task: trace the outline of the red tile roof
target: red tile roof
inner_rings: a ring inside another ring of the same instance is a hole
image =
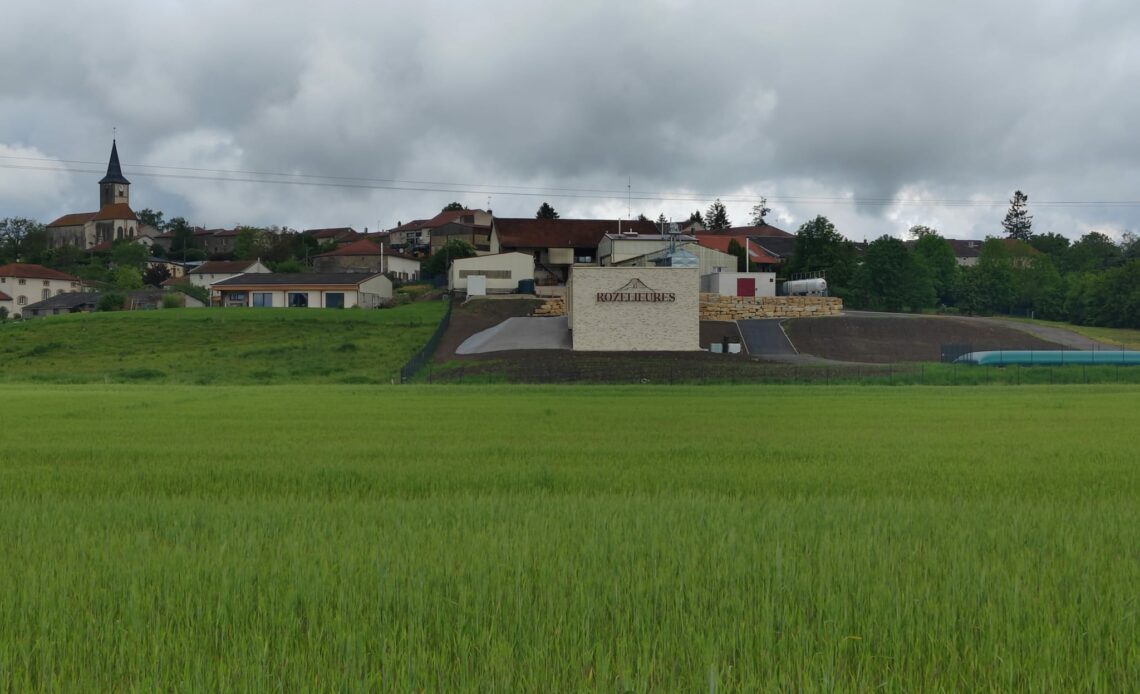
[[[397,257],[413,259],[409,256],[388,252],[382,252],[379,245],[368,239],[360,239],[331,251],[313,257],[348,256],[376,256],[383,255],[387,257]]]
[[[768,254],[754,242],[748,241],[748,235],[735,236],[698,234],[697,239],[698,244],[704,247],[727,253],[731,241],[735,239],[743,249],[747,241],[750,262],[771,264],[778,263],[778,259]]]
[[[418,219],[400,225],[389,231],[400,231],[415,230],[425,228],[425,226],[430,220]]]
[[[95,221],[132,220],[137,220],[136,216],[127,203],[117,203],[103,206],[91,219]]]
[[[0,276],[7,277],[52,280],[59,280],[75,282],[82,282],[80,278],[36,264],[12,263],[0,266]]]
[[[456,221],[465,215],[485,212],[484,210],[478,209],[465,209],[461,210],[446,210],[441,212],[430,219],[417,219],[400,225],[389,231],[403,231],[427,229],[433,229],[448,223]],[[487,225],[476,225],[484,228]]]
[[[456,222],[462,217],[469,214],[473,215],[478,212],[484,212],[481,210],[464,209],[460,210],[445,210],[435,216],[424,224],[424,228],[434,228],[450,222]]]
[[[795,235],[773,226],[766,224],[756,226],[749,226],[733,227],[721,230],[699,230],[691,232],[699,236],[719,236],[740,237],[744,236],[761,237],[792,237]]]
[[[11,301],[12,297],[8,296],[8,295],[1,291],[0,292],[0,301]]]
[[[358,234],[352,227],[342,227],[340,228],[331,228],[309,229],[303,231],[302,234],[320,239],[325,238],[333,238],[339,236],[354,236]]]
[[[92,212],[86,212],[82,213],[76,213],[64,215],[47,225],[47,227],[58,227],[83,225],[90,221],[98,213]]]
[[[651,235],[660,233],[653,221],[640,221],[593,219],[560,219],[502,218],[496,217],[492,223],[498,238],[501,249],[556,247],[587,247],[596,248],[606,233],[616,233],[620,230]]]

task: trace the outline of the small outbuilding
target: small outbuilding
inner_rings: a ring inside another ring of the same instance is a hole
[[[720,272],[707,274],[702,276],[700,289],[701,293],[714,294],[725,296],[752,297],[776,297],[776,288],[775,273],[767,272],[742,273],[736,272]]]
[[[533,283],[535,275],[533,255],[519,252],[508,252],[460,259],[453,261],[449,274],[449,290],[467,292],[469,277],[480,276],[485,278],[485,293],[513,293],[518,291],[520,281],[529,281]]]

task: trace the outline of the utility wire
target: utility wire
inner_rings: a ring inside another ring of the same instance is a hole
[[[473,195],[490,195],[592,199],[634,199],[646,202],[686,202],[703,204],[714,198],[730,203],[759,203],[762,197],[724,196],[702,193],[677,193],[673,192],[487,184],[339,176],[134,164],[128,172],[133,176],[189,180],[352,189],[451,193]],[[815,196],[778,195],[763,197],[769,201],[834,205],[879,206],[1002,207],[1011,204],[1006,200],[873,198],[849,196]],[[99,162],[30,157],[0,156],[0,169],[24,170],[69,173],[100,174],[102,169],[83,168],[75,165],[102,166]],[[1035,207],[1140,207],[1140,200],[1035,200]],[[52,166],[12,163],[17,161],[36,162]],[[140,171],[134,169],[152,169],[156,171]]]

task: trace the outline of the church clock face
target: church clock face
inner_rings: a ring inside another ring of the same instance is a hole
[[[124,195],[124,187],[120,185],[120,186],[117,187],[117,195],[121,197],[122,196]]]

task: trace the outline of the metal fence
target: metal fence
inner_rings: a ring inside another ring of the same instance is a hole
[[[399,371],[399,383],[408,383],[413,377],[432,357],[436,348],[449,325],[452,309],[451,297],[446,297],[447,308],[437,327],[427,342]]]
[[[429,379],[433,383],[473,384],[630,384],[814,385],[929,385],[934,386],[1105,384],[1140,384],[1140,369],[1120,365],[1012,366],[1007,367],[933,363],[827,365],[760,362],[734,357],[718,360],[658,357],[652,358],[624,358],[619,355],[596,356],[553,353],[549,359],[528,355],[524,359],[515,356],[486,360],[466,360],[432,368]]]

